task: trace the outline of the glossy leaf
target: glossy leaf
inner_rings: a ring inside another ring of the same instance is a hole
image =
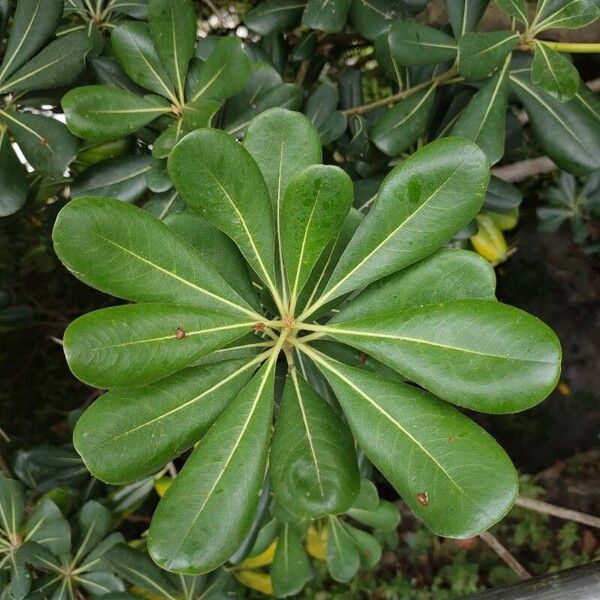
[[[0,66],[0,81],[3,81],[39,51],[54,33],[62,15],[63,7],[63,0],[20,0],[17,4],[9,37],[4,53],[4,57]]]
[[[73,321],[67,328],[64,335],[64,350],[70,368],[77,377],[90,385],[102,388],[145,385],[181,369],[200,357],[220,348],[251,330],[252,322],[241,318],[195,308],[161,304],[133,304],[102,309],[89,313]]]
[[[194,55],[196,40],[197,17],[193,2],[189,0],[152,0],[149,4],[148,19],[150,31],[160,60],[170,79],[175,85],[179,99],[183,99],[186,75],[189,62]]]
[[[458,41],[458,68],[460,73],[465,79],[476,80],[486,77],[495,69],[502,65],[507,56],[514,48],[519,38],[517,33],[510,31],[495,31],[487,32],[468,33]]]
[[[472,142],[455,138],[446,138],[429,144],[395,167],[384,181],[369,213],[361,223],[333,272],[320,302],[331,299],[368,284],[422,259],[436,250],[471,220],[481,207],[489,175],[489,170],[485,156]]]
[[[359,552],[353,539],[338,519],[330,516],[329,523],[327,550],[327,564],[329,573],[334,580],[345,583],[351,580],[356,574],[360,565],[360,557]]]
[[[393,368],[409,379],[435,394],[458,405],[488,413],[510,413],[530,408],[545,398],[555,387],[560,371],[561,348],[553,331],[533,316],[507,305],[483,300],[458,300],[333,324],[329,333],[335,339],[354,346]]]
[[[276,424],[271,454],[271,476],[274,496],[285,508],[296,515],[315,518],[328,514],[339,514],[349,509],[359,491],[359,476],[352,436],[331,407],[305,380],[293,371],[286,381],[283,393],[280,414]]]
[[[484,531],[503,517],[511,507],[518,493],[517,474],[508,457],[488,433],[457,410],[424,391],[408,385],[390,381],[320,357],[318,364],[337,396],[360,446],[371,461],[394,486],[402,498],[429,528],[439,535],[459,538],[470,537]]]
[[[397,103],[382,114],[373,125],[370,135],[373,142],[380,150],[389,156],[398,156],[412,146],[424,132],[429,120],[434,105],[436,86],[432,86],[427,89],[420,91]]]
[[[310,28],[330,33],[340,32],[343,29],[349,12],[352,0],[331,0],[325,3],[321,0],[308,0],[302,16],[302,24]]]
[[[336,110],[339,99],[339,95],[336,87],[330,83],[324,82],[309,96],[304,111],[307,117],[311,120],[318,132],[323,145],[327,144],[339,138],[345,132],[347,124],[347,118],[345,114]]]
[[[517,187],[507,182],[492,175],[486,191],[485,202],[484,206],[486,210],[497,213],[507,213],[519,207],[523,198],[521,193]]]
[[[532,83],[528,71],[511,72],[511,88],[527,111],[534,134],[546,154],[561,168],[576,175],[584,175],[600,168],[600,128],[599,111],[594,110],[594,100],[587,101],[583,87],[570,102],[561,103]]]
[[[71,529],[69,523],[63,516],[60,510],[52,500],[45,498],[38,503],[24,525],[23,530],[26,539],[40,544],[49,550],[56,556],[60,556],[69,553],[71,546]]]
[[[159,503],[151,524],[148,543],[150,553],[159,566],[175,572],[198,573],[211,571],[229,558],[243,540],[251,525],[265,474],[271,427],[275,360],[270,359],[244,388],[217,420],[192,454]]]
[[[11,215],[20,209],[26,201],[28,187],[26,177],[27,173],[25,168],[20,162],[13,150],[10,142],[8,129],[1,127],[0,134],[0,189],[2,189],[0,196],[0,217]]]
[[[445,0],[445,4],[449,19],[455,38],[459,39],[467,33],[474,30],[481,19],[488,5],[489,0]]]
[[[166,599],[177,596],[178,591],[161,569],[148,558],[146,554],[136,550],[125,544],[119,544],[110,549],[105,555],[103,560],[108,564],[113,571],[140,589]]]
[[[273,586],[273,592],[278,597],[284,597],[298,594],[311,577],[311,567],[307,556],[302,545],[300,536],[295,528],[288,523],[284,523],[279,526],[275,556],[270,570]]]
[[[438,30],[412,21],[396,21],[392,26],[389,33],[389,43],[393,57],[402,65],[416,67],[440,63],[455,59],[457,51],[456,42],[453,38]]]
[[[62,263],[86,284],[118,297],[137,302],[171,303],[250,316],[254,314],[243,299],[237,295],[189,243],[147,212],[116,200],[103,198],[86,198],[71,201],[58,215],[53,232],[54,248]],[[90,238],[96,241],[90,245]]]
[[[71,183],[71,196],[75,198],[85,196],[107,197],[114,198],[127,202],[134,202],[140,199],[147,190],[146,177],[151,168],[151,157],[147,155],[131,155],[105,160],[87,169]]]
[[[509,59],[506,59],[502,68],[482,86],[471,100],[452,128],[451,135],[467,138],[476,143],[485,153],[490,165],[493,165],[501,159],[504,153],[505,141],[505,127],[509,87]]]
[[[68,166],[76,156],[78,149],[78,140],[70,134],[64,124],[53,118],[27,112],[8,113],[0,110],[0,121],[4,121],[27,160],[37,171],[53,179],[62,179]]]
[[[75,32],[51,43],[4,82],[0,86],[0,93],[17,93],[35,90],[41,90],[57,88],[72,83],[85,68],[86,58],[92,47],[92,41],[86,32]]]
[[[508,15],[514,18],[521,23],[527,25],[529,21],[527,5],[526,0],[494,0],[499,9]]]
[[[443,249],[406,269],[402,270],[372,284],[364,291],[345,305],[330,322],[348,321],[391,312],[397,313],[407,309],[417,308],[426,305],[455,300],[470,299],[495,300],[495,272],[488,262],[475,253],[466,250],[450,249]]]
[[[389,501],[380,500],[375,508],[371,509],[365,509],[356,507],[352,507],[347,513],[354,520],[364,525],[386,532],[392,531],[396,529],[400,521],[400,515],[397,507]]]
[[[202,65],[198,78],[188,91],[188,99],[193,102],[201,98],[221,101],[242,92],[250,75],[250,61],[244,51],[240,40],[235,37],[226,37],[219,39],[213,51]]]
[[[215,129],[206,129],[193,132],[180,142],[169,157],[168,167],[171,178],[186,204],[232,238],[255,272],[272,290],[275,286],[275,242],[272,209],[269,201],[267,188],[257,165],[245,148],[226,133]]]
[[[89,470],[99,479],[115,484],[129,482],[156,471],[200,439],[229,403],[247,382],[256,367],[256,360],[241,359],[212,365],[187,368],[156,383],[137,389],[112,390],[103,395],[89,407],[78,421],[74,434],[74,445],[83,458]]]
[[[18,529],[24,516],[25,506],[25,499],[22,486],[18,481],[8,478],[0,473],[0,525],[5,532],[15,537],[18,533]]]
[[[180,211],[167,216],[164,221],[167,225],[188,241],[202,256],[205,261],[215,269],[237,293],[255,308],[257,304],[256,291],[252,283],[247,266],[240,252],[230,238],[197,214],[190,211]]]
[[[243,144],[258,165],[267,185],[269,194],[272,202],[280,254],[278,258],[281,265],[280,275],[283,275],[282,234],[282,208],[286,190],[291,180],[307,166],[321,162],[321,144],[317,133],[310,121],[301,114],[282,109],[270,109],[251,121],[246,134]]]
[[[113,30],[111,37],[111,43],[117,59],[122,68],[133,81],[144,88],[170,99],[174,100],[174,84],[160,61],[151,35],[150,28],[146,23],[130,21]]]
[[[259,5],[252,9],[244,15],[244,22],[250,29],[263,36],[276,32],[291,28],[299,22],[306,3],[300,0],[266,0]]]
[[[562,102],[569,100],[574,97],[580,86],[580,80],[578,72],[575,66],[566,58],[558,53],[542,42],[538,42],[535,47],[535,51],[531,69],[531,81]]]
[[[343,526],[350,535],[356,545],[360,555],[361,566],[364,568],[374,568],[380,561],[382,553],[382,548],[376,537],[365,531],[352,526],[345,522]]]
[[[74,134],[85,139],[100,142],[118,139],[135,132],[160,116],[170,112],[170,108],[155,100],[140,97],[127,90],[105,85],[95,85],[76,88],[66,93],[61,102],[65,115],[68,128]]]
[[[552,28],[573,29],[578,29],[594,22],[600,17],[600,8],[595,0],[582,0],[556,1],[549,2],[541,2],[538,6],[538,13],[536,17],[535,31],[538,32]]]
[[[388,30],[393,22],[404,14],[403,10],[405,5],[387,0],[371,0],[367,3],[362,0],[352,0],[350,12],[352,23],[362,36],[368,39],[373,40]]]
[[[112,6],[112,9],[117,12],[127,15],[136,19],[146,19],[148,15],[148,4],[149,0],[116,0]]]
[[[281,208],[281,239],[283,256],[292,299],[296,299],[306,283],[317,261],[329,243],[339,232],[353,201],[353,190],[351,178],[340,167],[320,165],[314,165],[306,168],[291,180],[286,190]]]

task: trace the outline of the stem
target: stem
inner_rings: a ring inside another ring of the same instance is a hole
[[[458,68],[454,67],[441,75],[391,95],[385,98],[380,99],[370,103],[351,108],[343,111],[348,116],[352,116],[366,113],[376,108],[390,104],[407,98],[415,93],[432,85],[438,86],[456,82],[462,80],[462,78],[457,78],[458,74]]]
[[[565,520],[573,521],[596,528],[600,529],[600,518],[595,516],[568,509],[548,503],[525,497],[519,496],[514,504],[517,506],[559,518]]]
[[[529,573],[518,561],[501,543],[497,538],[488,531],[486,531],[479,536],[514,572],[522,579],[529,579],[532,577]]]
[[[555,42],[542,40],[538,40],[557,52],[574,53],[600,53],[600,43],[581,43],[559,42]]]

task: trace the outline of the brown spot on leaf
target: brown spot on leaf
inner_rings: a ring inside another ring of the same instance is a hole
[[[428,506],[429,502],[428,493],[426,492],[420,492],[416,494],[416,498],[420,505],[424,506],[424,507]]]
[[[448,442],[452,443],[453,442],[456,440],[456,437],[452,435],[449,435],[448,438]]]
[[[184,330],[180,327],[179,326],[176,330],[176,337],[177,339],[181,339],[185,338],[186,334]]]
[[[253,327],[254,331],[259,332],[261,332],[265,330],[266,328],[266,324],[262,322],[257,322]]]
[[[366,364],[367,359],[368,355],[364,352],[361,352],[359,358],[361,364]]]
[[[41,139],[40,137],[40,144],[44,146],[48,145],[48,141],[47,139],[42,137]]]

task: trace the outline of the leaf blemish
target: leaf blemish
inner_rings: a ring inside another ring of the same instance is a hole
[[[184,330],[180,327],[179,326],[176,330],[175,334],[177,339],[181,339],[185,338],[186,334]]]
[[[428,493],[426,492],[420,492],[416,494],[417,501],[421,504],[421,505],[425,507],[428,506],[429,502]]]

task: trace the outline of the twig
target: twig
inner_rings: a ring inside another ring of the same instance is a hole
[[[373,102],[366,104],[350,108],[343,111],[347,116],[352,116],[362,114],[370,111],[376,108],[394,103],[409,97],[415,93],[432,85],[443,85],[456,82],[455,78],[459,75],[457,69],[453,67],[445,73],[432,79]]]
[[[523,580],[532,578],[529,573],[518,561],[501,543],[497,538],[488,531],[486,531],[479,536],[514,572]]]
[[[545,502],[532,499],[527,497],[519,496],[515,503],[517,506],[559,518],[565,520],[573,521],[596,528],[600,529],[600,518],[595,516],[568,509]]]
[[[508,182],[516,182],[521,181],[529,177],[554,171],[557,167],[555,163],[547,157],[544,156],[532,159],[529,159],[498,167],[492,168],[492,174],[501,179]]]
[[[0,453],[0,471],[6,475],[6,477],[11,478],[12,476],[10,469],[3,456]]]
[[[296,86],[301,87],[304,82],[307,73],[310,65],[310,60],[303,60],[299,68],[294,82]]]
[[[172,461],[168,463],[167,468],[168,471],[170,475],[173,479],[177,477],[177,470],[173,462]]]

